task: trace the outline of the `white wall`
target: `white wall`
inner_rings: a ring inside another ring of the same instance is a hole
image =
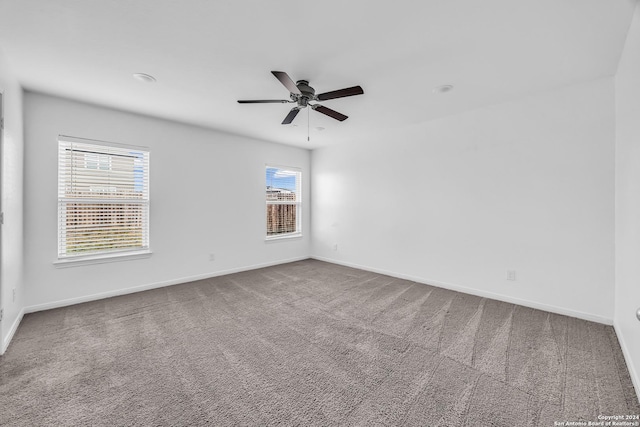
[[[33,93],[26,92],[25,99],[25,272],[28,310],[45,308],[88,299],[94,296],[115,294],[134,287],[174,283],[219,273],[308,257],[310,236],[309,203],[309,151],[232,135]],[[150,240],[153,253],[152,258],[67,268],[55,268],[57,254],[57,139],[59,134],[150,147],[150,187],[151,195]],[[303,238],[266,243],[264,188],[266,163],[298,167],[303,170]],[[215,253],[215,262],[209,261],[209,253]]]
[[[22,314],[24,290],[23,282],[23,145],[22,90],[3,54],[0,51],[0,90],[3,94],[5,126],[2,151],[1,178],[1,204],[5,217],[5,223],[2,227],[0,270],[1,274],[2,294],[0,299],[4,313],[4,317],[1,323],[0,354],[3,353],[18,325]],[[15,301],[12,295],[15,288]]]
[[[615,303],[615,327],[625,353],[638,396],[640,396],[640,323],[635,316],[635,312],[640,306],[640,55],[640,6],[637,5],[615,81],[616,109],[616,276]]]
[[[612,324],[614,284],[614,103],[612,79],[607,78],[441,119],[367,140],[316,150],[312,152],[312,256],[477,294]],[[506,269],[516,270],[516,282],[506,280]]]

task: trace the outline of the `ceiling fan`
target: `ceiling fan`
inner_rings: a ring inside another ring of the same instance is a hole
[[[346,120],[349,117],[336,111],[319,104],[311,104],[310,101],[323,101],[338,98],[359,95],[364,93],[363,89],[359,86],[355,86],[316,95],[314,88],[310,86],[308,80],[299,80],[295,84],[286,72],[278,71],[272,71],[272,73],[290,92],[290,100],[238,100],[237,102],[242,104],[249,103],[297,103],[297,106],[293,107],[283,121],[283,125],[290,124],[294,119],[301,109],[308,107],[321,113],[340,121]]]

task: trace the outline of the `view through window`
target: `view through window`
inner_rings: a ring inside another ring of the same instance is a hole
[[[274,237],[294,236],[301,234],[301,172],[298,170],[267,166],[266,171],[266,220],[267,238]]]
[[[68,137],[60,137],[59,142],[58,213],[59,218],[58,243],[58,258],[66,258],[107,253],[145,250],[149,248],[149,153],[141,148],[124,146]]]

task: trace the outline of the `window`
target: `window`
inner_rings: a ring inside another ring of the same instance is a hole
[[[283,237],[293,237],[301,235],[301,172],[295,169],[266,166],[266,231],[267,239]]]
[[[144,251],[149,249],[149,152],[141,148],[61,136],[59,142],[58,205],[58,259],[68,259],[135,251]]]

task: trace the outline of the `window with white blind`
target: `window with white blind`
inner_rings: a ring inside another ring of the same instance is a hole
[[[286,168],[266,166],[266,233],[267,239],[271,239],[285,237],[295,237],[301,235],[301,171],[291,168]]]
[[[149,250],[149,152],[144,148],[62,136],[59,138],[58,195],[58,259],[79,259],[104,255],[124,254]]]

